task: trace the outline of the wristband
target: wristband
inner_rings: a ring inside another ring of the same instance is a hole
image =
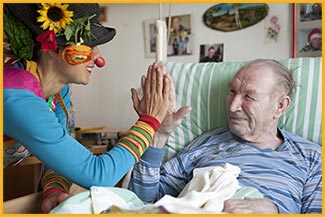
[[[147,114],[144,114],[140,116],[139,121],[142,121],[150,125],[154,130],[155,131],[157,131],[158,130],[160,126],[160,122],[156,118],[152,116]]]
[[[61,189],[56,187],[50,187],[44,192],[43,193],[43,199],[44,199],[49,195],[52,193],[56,192],[67,193],[65,192]]]

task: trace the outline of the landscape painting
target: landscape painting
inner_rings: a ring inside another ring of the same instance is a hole
[[[213,6],[206,11],[203,16],[203,21],[205,25],[215,30],[223,31],[227,32],[230,31],[234,31],[246,28],[251,26],[263,20],[267,16],[269,9],[268,5],[263,3],[249,4],[241,3],[226,4],[218,4]]]

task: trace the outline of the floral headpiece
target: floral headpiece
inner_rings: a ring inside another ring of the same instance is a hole
[[[37,11],[40,15],[37,19],[37,22],[44,23],[40,26],[44,30],[48,29],[45,33],[39,34],[36,39],[37,41],[41,43],[41,47],[43,51],[56,50],[57,46],[56,37],[64,35],[67,41],[67,47],[65,47],[62,53],[62,58],[72,65],[83,63],[88,61],[92,58],[91,55],[91,49],[89,46],[83,45],[84,38],[88,40],[90,39],[90,19],[93,17],[84,17],[77,19],[72,20],[73,15],[73,11],[68,10],[69,4],[53,3],[42,3],[42,8]],[[74,42],[69,42],[72,36],[74,38]]]
[[[5,4],[4,28],[6,35],[5,39],[8,39],[8,48],[6,51],[9,57],[11,51],[21,59],[25,59],[29,60],[33,58],[33,51],[36,39],[39,42],[43,51],[57,50],[58,45],[66,48],[62,51],[62,56],[69,64],[76,64],[88,61],[91,57],[91,48],[108,42],[114,38],[117,31],[113,28],[103,26],[100,19],[100,5],[96,3],[71,4],[49,3],[37,4],[15,3]]]

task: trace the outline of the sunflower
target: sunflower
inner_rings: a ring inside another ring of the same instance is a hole
[[[38,22],[43,22],[42,26],[43,30],[47,29],[52,30],[56,33],[61,31],[61,30],[66,28],[66,26],[72,22],[73,22],[71,18],[73,15],[73,11],[68,11],[67,9],[69,5],[68,4],[54,3],[42,3],[43,8],[37,11],[40,15],[37,19]]]

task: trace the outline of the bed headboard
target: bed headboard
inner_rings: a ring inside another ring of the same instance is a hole
[[[192,140],[201,134],[211,129],[227,126],[226,109],[226,97],[229,84],[235,74],[246,62],[197,63],[167,62],[167,68],[174,80],[176,91],[178,108],[182,105],[188,105],[192,106],[192,111],[182,121],[180,126],[172,132],[165,150],[164,161],[172,157]],[[279,121],[279,127],[308,139],[321,145],[322,141],[322,64],[320,56],[316,58],[306,58],[276,59],[285,66],[294,71],[294,75],[298,86],[292,100],[292,104]]]

